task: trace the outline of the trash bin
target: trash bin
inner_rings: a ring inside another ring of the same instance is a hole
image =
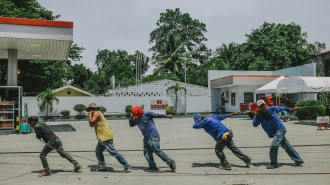
[[[29,133],[31,132],[31,128],[29,124],[27,123],[27,119],[25,118],[20,118],[19,127],[19,133]]]

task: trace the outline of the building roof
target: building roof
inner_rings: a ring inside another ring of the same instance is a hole
[[[67,60],[69,55],[70,49],[73,42],[73,22],[64,21],[46,20],[38,20],[32,19],[18,18],[0,17],[0,59],[8,59],[8,50],[12,49],[17,51],[17,59],[22,60]]]
[[[72,89],[79,92],[87,95],[93,97],[94,95],[83,90],[76,87],[70,85],[66,85],[66,86],[61,87],[57,89],[53,90],[53,93],[59,92],[67,89]]]
[[[167,94],[166,92],[167,88],[177,83],[181,86],[186,87],[187,91],[187,96],[207,96],[208,94],[208,88],[206,87],[196,85],[192,84],[186,84],[182,82],[174,81],[175,80],[162,79],[164,80],[159,80],[151,82],[142,83],[140,89],[138,90],[136,85],[132,85],[127,87],[117,88],[109,90],[109,95],[113,96],[120,95],[127,95],[132,96],[136,95],[138,91],[143,95],[159,95],[166,96]],[[184,95],[184,91],[178,94]]]
[[[277,75],[249,75],[245,74],[243,75],[232,75],[214,79],[210,80],[210,87],[213,88],[219,88],[232,86],[241,85],[262,85],[266,84],[275,79],[281,76]]]

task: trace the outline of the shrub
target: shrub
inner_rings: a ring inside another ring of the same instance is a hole
[[[176,114],[175,107],[173,106],[167,106],[166,109],[166,114],[171,114],[175,115]]]
[[[127,105],[125,108],[125,109],[126,114],[127,112],[126,117],[129,118],[131,114],[130,108],[133,106],[131,105]]]
[[[297,107],[301,107],[295,111],[295,114],[299,120],[305,120],[316,119],[317,116],[322,116],[325,114],[326,108],[320,101],[314,100],[309,100],[305,101],[301,101],[296,104]]]
[[[82,104],[79,104],[75,105],[73,109],[78,112],[79,112],[80,116],[83,111],[85,111],[86,107],[86,106]]]
[[[101,106],[99,108],[99,112],[100,110],[103,114],[107,109],[105,107]]]
[[[68,110],[63,110],[59,113],[64,117],[66,117],[70,115],[70,111]]]
[[[130,113],[130,109],[132,106],[133,105],[128,105],[125,107],[125,111],[128,115]]]

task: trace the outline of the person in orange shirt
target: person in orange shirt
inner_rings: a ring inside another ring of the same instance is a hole
[[[98,106],[94,103],[90,103],[86,110],[89,114],[89,123],[90,127],[94,127],[96,136],[98,140],[98,142],[95,151],[98,162],[98,168],[96,169],[93,168],[90,170],[95,171],[107,171],[107,169],[105,163],[103,152],[105,149],[121,163],[124,167],[124,171],[127,171],[130,167],[131,164],[114,148],[113,140],[114,136],[112,129],[103,115],[99,110],[99,106]]]

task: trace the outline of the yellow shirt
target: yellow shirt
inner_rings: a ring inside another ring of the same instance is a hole
[[[95,130],[96,136],[99,142],[101,142],[101,143],[108,140],[113,139],[114,135],[112,130],[110,126],[107,121],[103,115],[100,111],[97,112],[99,112],[101,116],[101,120],[94,124],[94,128]]]

